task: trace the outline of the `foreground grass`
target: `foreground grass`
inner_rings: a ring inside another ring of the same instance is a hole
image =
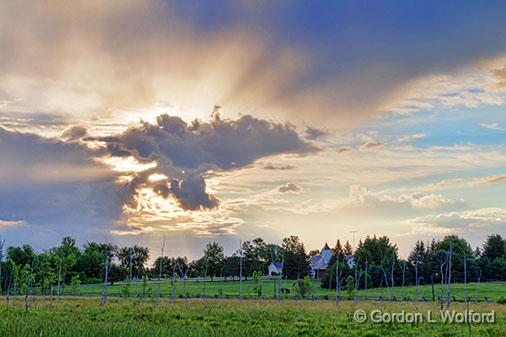
[[[204,294],[208,297],[239,297],[239,281],[207,281],[204,288],[204,281],[197,282],[190,280],[185,282],[177,280],[175,290],[176,296],[181,297],[188,295],[192,297],[200,297]],[[458,300],[462,302],[465,296],[474,300],[479,297],[480,301],[488,300],[495,301],[501,297],[506,297],[506,282],[480,283],[478,291],[478,283],[468,283],[465,292],[463,284],[452,284],[452,295]],[[157,296],[158,288],[158,282],[148,282],[147,287],[143,290],[142,282],[134,282],[130,284],[128,292],[132,296],[141,294]],[[311,298],[328,299],[332,300],[335,296],[335,290],[331,289],[321,288],[319,283],[314,280]],[[394,287],[392,295],[399,299],[404,297],[413,300],[417,289],[413,286],[406,287]],[[78,294],[85,296],[100,296],[102,289],[101,284],[81,286]],[[262,294],[264,298],[275,298],[275,289],[273,280],[262,280]],[[375,299],[381,298],[388,299],[388,290],[384,288],[375,288],[367,290],[367,297]],[[432,300],[432,285],[420,285],[418,293],[418,297],[421,302],[424,297],[427,301]],[[257,296],[254,283],[250,281],[243,281],[243,292],[244,296],[253,298]],[[122,294],[126,284],[116,284],[108,287],[108,292],[112,295]],[[161,281],[161,296],[170,296],[171,290],[171,281]],[[435,299],[441,294],[441,286],[437,283],[434,287]],[[293,280],[283,280],[283,287],[292,289]],[[358,294],[362,300],[365,295],[365,291],[361,289]],[[340,295],[346,299],[349,295],[344,289]],[[286,297],[295,298],[292,290]],[[446,297],[446,286],[443,293]],[[69,293],[68,287],[65,293]]]
[[[440,336],[469,336],[470,331],[474,336],[506,336],[506,305],[482,304],[471,305],[472,310],[486,312],[496,310],[496,323],[473,324],[443,323],[419,323],[413,324],[391,323],[358,323],[353,321],[353,313],[357,308],[369,312],[374,309],[392,312],[404,310],[408,312],[425,312],[432,309],[437,316],[439,309],[437,304],[427,303],[423,304],[376,302],[359,303],[356,307],[352,302],[346,301],[341,302],[338,313],[333,302],[291,301],[241,301],[202,300],[178,301],[174,306],[164,300],[158,306],[152,301],[137,303],[127,300],[116,303],[110,300],[106,306],[101,307],[97,298],[67,298],[49,306],[47,299],[36,298],[27,312],[19,300],[17,306],[0,305],[0,336],[13,336],[34,337],[47,336],[112,337],[147,336],[151,337],[164,336],[260,336]],[[460,311],[466,307],[462,304],[456,304],[451,307]]]

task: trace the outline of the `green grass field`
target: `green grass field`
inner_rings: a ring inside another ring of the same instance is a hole
[[[239,297],[239,281],[233,281],[207,281],[204,288],[204,282],[201,281],[197,283],[192,280],[175,282],[176,286],[175,291],[177,297],[184,297],[185,293],[191,297],[202,297],[204,293],[208,297]],[[501,297],[506,297],[506,282],[496,282],[492,283],[480,283],[479,292],[477,283],[468,283],[466,291],[467,297],[474,301],[479,296],[480,301],[495,301]],[[307,297],[318,299],[335,299],[335,290],[322,288],[319,283],[315,281],[312,293]],[[393,296],[400,300],[403,294],[412,301],[415,297],[416,290],[414,286],[404,287],[395,287],[392,292]],[[100,296],[102,289],[102,284],[84,285],[80,287],[79,294],[85,296]],[[274,281],[266,279],[262,281],[262,294],[265,299],[273,298],[275,293]],[[380,296],[384,299],[388,299],[388,290],[384,288],[374,288],[367,291],[368,298],[377,300]],[[253,298],[257,296],[254,289],[253,281],[243,281],[243,295],[247,298]],[[464,301],[464,284],[452,284],[451,294],[459,301]],[[419,301],[424,298],[428,301],[432,300],[432,286],[423,284],[419,289]],[[129,287],[130,296],[142,294],[143,290],[142,282],[132,282]],[[107,287],[110,296],[117,296],[125,288],[125,284],[117,284]],[[161,293],[164,298],[171,295],[171,281],[161,281]],[[144,292],[156,297],[158,291],[158,282],[149,282]],[[291,289],[288,298],[295,298],[295,294],[292,289],[293,281],[289,280],[283,280],[283,287]],[[440,285],[436,284],[434,288],[436,299],[441,293]],[[341,298],[348,298],[349,294],[346,290],[341,290]],[[359,290],[358,294],[360,299],[364,298],[365,290]],[[64,293],[71,294],[71,289],[68,285]],[[446,297],[446,286],[443,291]]]
[[[495,323],[470,324],[460,323],[427,322],[409,323],[359,323],[354,321],[353,314],[356,309],[361,309],[369,313],[373,310],[381,310],[385,312],[426,312],[431,309],[437,316],[439,312],[438,305],[433,303],[414,303],[362,302],[355,306],[352,301],[342,301],[338,311],[332,301],[291,301],[253,300],[240,302],[236,300],[178,300],[173,306],[166,298],[157,306],[153,300],[138,303],[131,300],[123,300],[119,303],[109,300],[105,306],[101,307],[97,298],[75,297],[66,297],[50,306],[45,298],[35,297],[27,312],[23,307],[24,299],[18,298],[17,305],[0,304],[0,336],[46,337],[117,337],[144,336],[148,337],[169,336],[228,336],[232,337],[253,336],[257,337],[270,336],[370,336],[411,336],[415,337],[434,336],[490,336],[497,337],[506,335],[506,305],[494,304],[470,304],[470,308],[478,312],[486,312],[495,311]],[[465,304],[453,304],[451,308],[462,312],[465,308]]]

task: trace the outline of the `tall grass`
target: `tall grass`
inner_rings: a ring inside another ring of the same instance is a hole
[[[379,309],[386,311],[398,311],[402,310],[414,312],[432,310],[438,313],[438,305],[426,304],[374,302],[360,303],[357,307],[350,302],[343,302],[338,313],[331,302],[287,301],[279,303],[275,301],[251,301],[191,300],[187,302],[179,300],[172,306],[169,300],[162,300],[158,306],[153,302],[143,302],[123,301],[119,303],[110,302],[101,308],[99,299],[91,298],[65,298],[52,306],[45,300],[38,298],[26,312],[22,306],[12,306],[0,305],[0,336],[8,336],[39,337],[43,336],[116,337],[144,336],[148,337],[169,336],[229,336],[233,337],[254,336],[399,336],[467,336],[470,328],[464,324],[425,323],[413,324],[379,324],[354,322],[352,318],[354,310],[358,308],[366,310]],[[496,310],[496,324],[477,324],[470,326],[473,336],[506,336],[506,306],[495,304],[480,304],[471,306],[475,311],[485,311]],[[464,305],[455,305],[456,310],[464,310]]]

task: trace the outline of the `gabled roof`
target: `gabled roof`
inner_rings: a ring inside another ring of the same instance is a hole
[[[310,258],[310,264],[313,265],[318,264],[322,258],[321,255],[315,255]]]
[[[323,248],[322,247],[322,251],[325,250],[331,250],[326,241],[325,244]]]
[[[274,265],[274,267],[278,269],[282,269],[283,267],[283,262],[272,262],[272,265]]]

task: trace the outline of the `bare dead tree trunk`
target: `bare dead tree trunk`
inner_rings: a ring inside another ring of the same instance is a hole
[[[2,264],[4,252],[5,238],[4,238],[0,236],[0,293],[1,295],[2,287]]]
[[[57,297],[59,300],[60,296],[60,289],[61,283],[62,265],[62,253],[60,253],[59,260],[59,267],[58,276],[57,293]]]
[[[358,259],[357,262],[355,265],[355,283],[354,300],[355,304],[357,304],[358,300],[358,285],[359,281],[358,264]]]
[[[448,309],[450,307],[451,299],[451,276],[452,270],[451,272],[452,262],[452,256],[453,248],[451,244],[449,249],[448,268],[448,279],[447,286],[448,284],[447,293],[447,305]]]
[[[107,286],[108,282],[109,264],[109,252],[106,252],[105,254],[104,273],[104,280],[102,292],[101,301],[101,305],[103,306],[106,304],[107,300]]]
[[[468,302],[467,297],[467,259],[466,252],[464,252],[464,300],[466,304]]]
[[[418,263],[419,263],[418,259],[418,255],[417,253],[415,264],[415,301],[418,302],[419,286],[418,268]]]
[[[406,265],[405,261],[403,261],[402,274],[402,300],[404,301],[406,297],[405,296],[405,270]]]
[[[34,268],[35,260],[33,260],[28,274],[27,277],[27,285],[25,293],[25,311],[28,311],[29,303],[29,292],[31,285],[31,281],[32,275]]]
[[[435,296],[434,281],[434,275],[432,272],[431,277],[431,281],[432,297],[432,301],[435,302]]]
[[[183,278],[184,293],[184,297],[187,302],[188,299],[186,287],[187,276],[187,272],[185,272],[184,279]]]
[[[204,275],[203,291],[203,295],[204,301],[206,298],[206,282],[208,267],[208,259],[206,256],[206,261]]]
[[[159,274],[158,287],[157,302],[157,306],[160,302],[161,290],[161,282],[162,274],[163,262],[164,246],[165,248],[166,239],[165,235],[164,235],[160,258],[159,265]]]
[[[480,269],[477,281],[476,299],[476,302],[479,302],[479,291],[481,278],[482,270]]]
[[[175,260],[174,259],[173,271],[172,280],[171,297],[171,304],[174,304],[175,300],[175,277],[176,265],[177,261]]]
[[[467,256],[465,250],[464,253],[464,298],[466,306],[466,309],[469,313],[469,302],[467,296]],[[469,320],[465,320],[467,321],[468,329],[468,333],[470,337],[472,335],[471,330],[471,323]]]
[[[340,295],[339,286],[339,255],[337,255],[336,264],[336,302],[336,310],[340,309],[339,308]]]
[[[365,288],[364,299],[367,300],[368,298],[367,292],[368,278],[368,262],[366,259],[365,266]]]
[[[54,286],[55,285],[51,284],[50,293],[50,304],[52,307],[53,301]]]
[[[384,268],[382,266],[381,269],[383,272],[384,278],[386,285],[388,293],[388,297],[391,302],[392,299],[391,294],[391,290],[389,286],[387,275],[387,274]]]
[[[391,272],[391,283],[392,293],[394,289],[394,267],[395,261],[395,257],[392,253],[392,257]]]
[[[17,300],[17,294],[18,288],[19,278],[18,276],[18,280],[14,280],[14,286],[13,303],[15,307]]]
[[[442,319],[443,311],[443,306],[444,300],[443,302],[444,288],[444,283],[446,276],[445,267],[447,263],[447,254],[445,254],[444,259],[442,257],[440,264],[441,283],[440,292],[440,314]]]
[[[129,273],[130,279],[132,282],[133,278],[133,252],[131,248],[129,251]]]
[[[11,268],[9,275],[9,281],[7,285],[6,294],[6,304],[8,305],[10,301],[10,289],[13,278],[12,270]]]
[[[242,301],[243,293],[242,277],[243,267],[243,258],[242,245],[242,241],[240,241],[240,248],[239,252],[240,258],[240,264],[239,268],[240,276],[239,280],[240,284],[240,292],[239,297],[240,301]],[[279,300],[279,295],[278,298]]]

